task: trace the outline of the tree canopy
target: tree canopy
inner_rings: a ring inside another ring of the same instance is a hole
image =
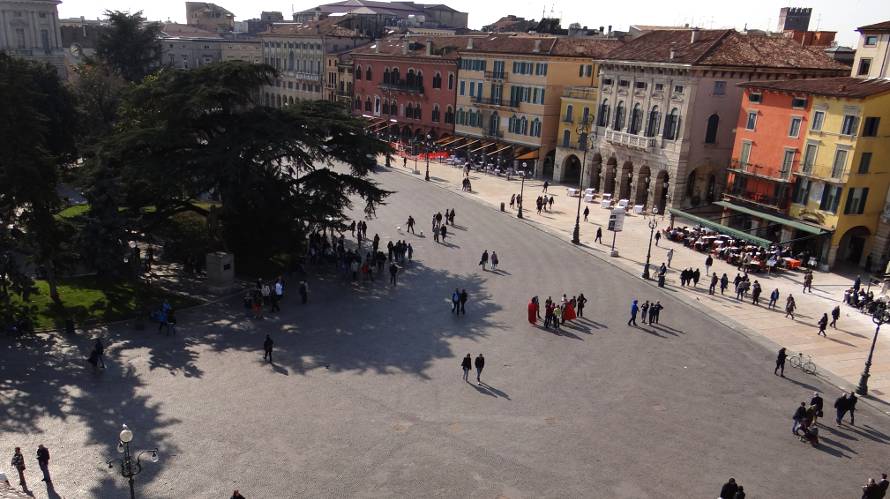
[[[161,28],[158,23],[147,23],[141,11],[131,14],[127,12],[115,11],[105,11],[109,23],[101,29],[96,50],[98,57],[123,78],[130,82],[140,82],[148,75],[157,70],[161,62],[161,46],[158,38]]]

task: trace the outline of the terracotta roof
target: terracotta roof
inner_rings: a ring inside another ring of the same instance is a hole
[[[222,37],[217,34],[191,25],[174,23],[166,23],[161,25],[161,29],[162,35],[169,37],[194,38],[212,38],[221,39]]]
[[[378,40],[354,50],[352,54],[358,56],[362,55],[383,56],[402,56],[402,49],[404,41],[408,43],[408,51],[406,56],[414,58],[421,57],[426,57],[426,44],[431,42],[431,57],[436,58],[449,57],[455,59],[459,57],[458,50],[466,48],[469,36],[446,36],[426,37],[422,36],[409,37],[393,36]],[[477,39],[481,37],[475,36],[471,38]]]
[[[714,30],[697,30],[696,42],[692,42],[693,29],[687,30],[658,30],[645,33],[611,52],[606,59],[615,60],[711,66],[724,66],[840,70],[849,71],[848,67],[839,64],[823,53],[803,47],[793,40],[782,36],[770,36],[740,33],[730,29]]]
[[[572,56],[592,58],[603,58],[616,49],[623,46],[624,42],[616,39],[592,38],[558,38],[556,44],[553,48],[551,54],[561,56]]]
[[[360,33],[354,30],[340,26],[339,23],[346,19],[345,17],[334,17],[303,23],[271,23],[266,31],[259,34],[261,36],[324,36],[347,37],[361,37]]]
[[[885,32],[890,31],[890,21],[885,21],[879,23],[858,27],[857,31],[861,32],[865,31],[872,32]]]
[[[517,34],[490,34],[492,35],[477,38],[473,37],[473,47],[468,49],[466,45],[460,48],[460,53],[501,53],[535,55],[548,55],[593,58],[604,58],[623,43],[615,39],[589,38],[575,38]]]
[[[743,87],[827,96],[834,97],[864,98],[890,91],[890,80],[884,79],[866,79],[850,77],[838,77],[834,78],[816,78],[753,82],[749,82],[739,85]]]

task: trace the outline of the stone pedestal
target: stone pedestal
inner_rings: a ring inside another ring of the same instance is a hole
[[[206,253],[206,263],[207,283],[208,291],[215,294],[223,294],[232,291],[235,287],[235,274],[234,255],[224,252]]]

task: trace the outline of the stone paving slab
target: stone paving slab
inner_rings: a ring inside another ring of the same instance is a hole
[[[853,389],[858,383],[876,329],[870,317],[841,303],[843,291],[852,284],[850,278],[837,273],[814,271],[813,293],[802,293],[803,272],[783,271],[777,274],[752,274],[749,278],[759,280],[763,288],[761,306],[752,305],[749,301],[736,301],[731,283],[724,296],[707,294],[708,283],[703,275],[696,289],[679,287],[678,270],[689,267],[704,270],[705,254],[662,238],[658,246],[652,244],[651,264],[653,269],[665,261],[668,249],[674,249],[668,287],[701,304],[703,313],[717,313],[734,321],[775,348],[781,345],[792,351],[802,351],[812,356],[821,374],[826,374],[834,384],[845,389]],[[461,191],[464,170],[433,160],[430,164],[431,181],[440,187],[458,192],[474,200],[500,208],[500,203],[505,203],[506,215],[515,216],[516,210],[509,207],[510,196],[523,190],[526,201],[523,214],[527,222],[570,239],[574,226],[579,198],[567,196],[566,185],[550,184],[546,194],[554,197],[553,210],[536,214],[535,199],[543,194],[543,181],[536,179],[522,181],[475,172],[470,173],[473,192]],[[589,251],[628,271],[641,274],[650,236],[648,221],[652,217],[630,214],[625,218],[624,229],[615,239],[619,257],[609,257],[612,234],[606,230],[610,210],[601,208],[598,202],[581,202],[581,211],[589,205],[590,213],[586,222],[581,221],[581,244]],[[871,399],[885,412],[890,411],[890,367],[890,341],[885,333],[878,336],[869,383]],[[840,331],[828,330],[828,338],[818,337],[816,323],[821,316],[841,304]],[[716,258],[711,271],[733,279],[738,271],[736,267]],[[797,306],[795,321],[784,317],[784,302],[789,293],[794,296]],[[413,162],[409,160],[408,170],[395,165],[392,170],[414,176],[422,182],[425,163],[418,162],[419,173],[414,173]],[[775,312],[767,308],[769,293],[775,288],[779,288],[780,296]],[[669,226],[669,216],[654,216],[660,230]],[[603,227],[603,244],[593,242],[597,227]],[[683,220],[676,220],[675,225],[684,225]]]

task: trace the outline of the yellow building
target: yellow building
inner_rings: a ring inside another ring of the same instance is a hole
[[[582,86],[578,87],[566,87],[562,93],[554,170],[554,180],[569,183],[577,183],[583,180],[583,187],[599,186],[599,178],[592,178],[590,164],[592,157],[590,149],[591,144],[589,138],[591,131],[595,131],[595,113],[598,97],[597,86]],[[583,179],[580,178],[582,160],[586,162]]]
[[[849,265],[875,267],[887,261],[889,235],[887,196],[890,185],[890,79],[832,78],[763,82],[772,89],[789,92],[796,97],[811,99],[807,132],[800,155],[789,216],[820,226],[831,234],[820,239],[812,251],[823,266]]]
[[[860,33],[860,39],[855,54],[854,64],[852,70],[852,76],[867,78],[890,78],[890,20],[879,23],[860,27],[856,30]]]
[[[554,167],[562,97],[565,87],[593,87],[598,73],[592,59],[605,57],[608,52],[621,44],[619,40],[603,38],[574,38],[504,34],[469,39],[465,48],[461,49],[456,105],[455,134],[464,139],[450,145],[460,154],[467,154],[476,162],[489,162],[498,159],[501,165],[521,168],[523,163],[537,177],[551,179],[555,176]]]

